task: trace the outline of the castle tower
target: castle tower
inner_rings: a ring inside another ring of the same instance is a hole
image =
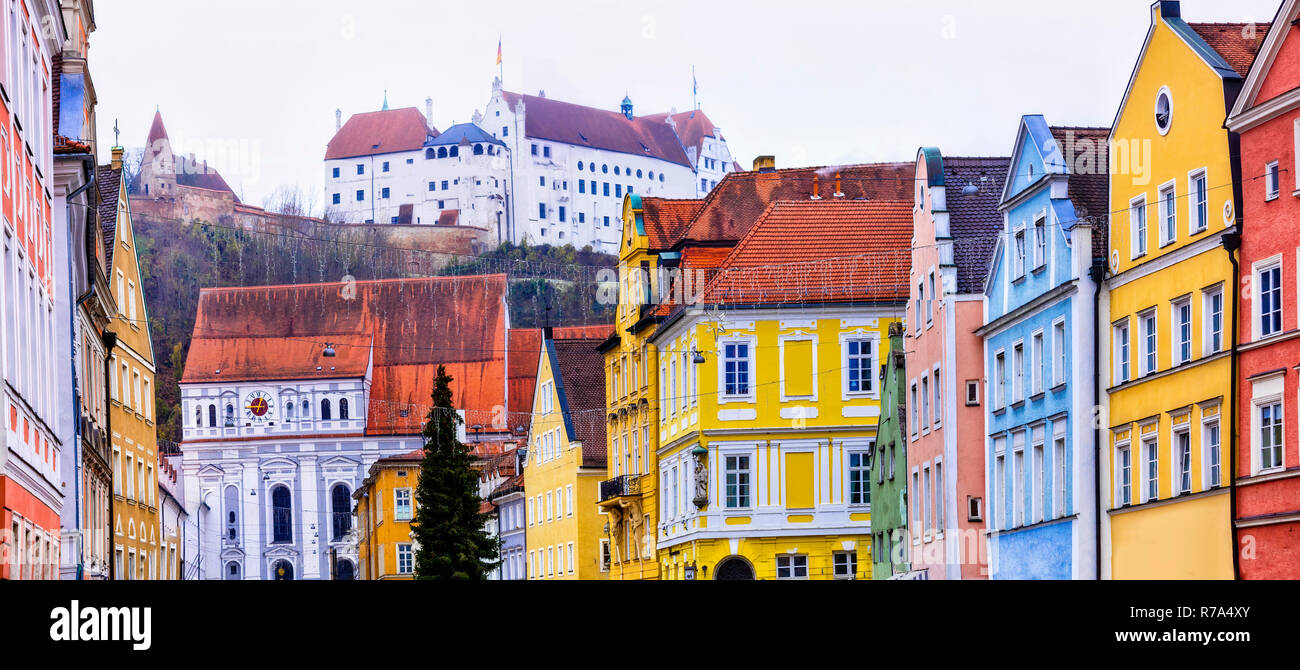
[[[140,188],[144,195],[151,198],[175,198],[177,185],[175,159],[167,132],[162,120],[160,112],[156,112],[150,130],[144,152],[140,175]]]

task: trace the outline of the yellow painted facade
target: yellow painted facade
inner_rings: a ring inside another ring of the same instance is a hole
[[[656,429],[658,381],[650,368],[658,353],[649,339],[656,329],[654,318],[649,317],[655,306],[645,298],[658,293],[659,255],[650,246],[639,198],[629,193],[624,202],[622,241],[620,251],[618,306],[615,323],[616,342],[608,344],[605,350],[607,425],[607,473],[611,480],[606,495],[599,495],[599,505],[606,520],[604,533],[610,564],[609,579],[659,579],[659,565],[656,560],[654,520],[657,514],[657,464],[658,434]]]
[[[113,473],[113,573],[115,579],[159,579],[166,575],[166,567],[161,538],[155,393],[155,365],[129,205],[121,172],[101,171],[101,178],[108,173],[120,180],[111,268],[108,275],[119,309],[109,328],[116,333],[116,342],[109,354],[111,458]]]
[[[1230,422],[1218,422],[1221,412],[1230,416],[1233,270],[1221,237],[1235,231],[1234,173],[1225,118],[1225,79],[1197,48],[1209,49],[1180,18],[1160,16],[1160,4],[1152,8],[1153,24],[1112,131],[1109,309],[1109,321],[1108,458],[1109,576],[1118,579],[1232,579],[1228,488]]]
[[[871,566],[870,494],[853,500],[849,478],[856,477],[866,491],[866,458],[873,448],[880,411],[879,365],[888,349],[887,329],[900,310],[863,306],[819,307],[733,310],[721,321],[705,310],[691,309],[678,319],[663,324],[655,340],[659,354],[655,362],[661,381],[658,463],[659,482],[658,557],[664,578],[869,579]],[[846,346],[851,341],[870,343],[870,389],[859,393],[848,392]],[[743,389],[734,375],[728,387],[728,359],[745,362],[747,373]]]
[[[609,566],[604,557],[602,537],[606,517],[597,506],[600,483],[607,476],[605,467],[583,466],[582,443],[571,438],[564,421],[565,408],[561,401],[553,359],[554,352],[551,340],[546,340],[539,360],[530,433],[530,451],[524,473],[526,530],[525,541],[528,580],[601,580],[609,577]]]
[[[352,496],[356,502],[354,512],[357,522],[358,578],[364,580],[413,580],[414,562],[414,548],[411,536],[411,523],[415,510],[415,492],[418,481],[422,455],[417,453],[382,459],[373,464],[368,475]]]

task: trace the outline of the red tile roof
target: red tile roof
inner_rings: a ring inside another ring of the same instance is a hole
[[[943,161],[950,234],[953,239],[954,262],[957,268],[957,292],[961,294],[973,294],[982,292],[997,237],[1003,226],[1003,215],[999,208],[1002,193],[1010,164],[1009,157],[945,157]],[[964,194],[963,189],[967,183],[979,185],[975,194]]]
[[[353,114],[328,143],[325,159],[330,160],[416,150],[422,148],[429,137],[439,135],[438,131],[430,126],[422,113],[413,107],[399,109]]]
[[[669,249],[703,207],[704,199],[667,199],[655,197],[642,197],[643,219],[649,250]]]
[[[459,209],[449,209],[441,211],[435,225],[444,226],[453,226],[458,225],[459,219]]]
[[[362,343],[370,341],[368,355],[373,364],[370,400],[367,412],[367,434],[418,434],[428,411],[437,365],[444,364],[452,377],[453,405],[466,411],[466,423],[491,425],[494,413],[504,406],[506,381],[505,344],[504,275],[487,275],[300,285],[202,289],[193,334],[182,383],[211,382],[216,365],[225,364],[219,377],[223,380],[264,379],[278,367],[314,379],[315,366],[345,368],[355,376],[360,362]],[[331,359],[316,355],[326,342],[334,345],[337,356]]]
[[[163,139],[167,139],[168,135],[161,116],[160,110],[156,110],[155,116],[152,121],[146,144],[146,151],[153,147],[158,140]]]
[[[99,192],[98,214],[101,238],[100,242],[104,251],[105,272],[110,273],[113,266],[113,253],[116,247],[117,231],[116,233],[118,205],[122,181],[122,172],[121,168],[115,170],[109,165],[102,165],[97,167],[96,176],[96,186]]]
[[[552,330],[553,336],[555,340],[578,339],[604,339],[611,335],[614,328],[612,324],[599,324],[597,325],[567,326],[555,327]]]
[[[1091,173],[1072,172],[1068,180],[1068,195],[1075,209],[1076,218],[1092,222],[1092,254],[1094,258],[1107,258],[1109,209],[1109,128],[1083,127],[1054,127],[1049,128],[1061,149],[1083,140],[1089,140],[1098,152],[1095,171]],[[1073,161],[1073,156],[1066,159]]]
[[[1190,27],[1229,63],[1240,76],[1246,77],[1257,53],[1270,29],[1270,23],[1255,24],[1239,23],[1188,23]]]
[[[647,117],[635,117],[630,120],[618,112],[575,104],[552,99],[503,91],[503,95],[511,110],[516,110],[520,99],[525,103],[525,132],[528,138],[542,139],[640,156],[649,156],[688,167],[692,165],[675,131],[664,120],[654,121]]]
[[[573,430],[569,438],[582,441],[582,466],[587,467],[604,467],[607,459],[605,401],[604,356],[596,350],[602,340],[596,339],[552,340],[554,355],[551,362],[559,376],[563,394],[562,409],[566,414],[566,425]]]
[[[915,181],[915,164],[911,162],[785,169],[768,172],[740,172],[727,174],[710,193],[698,215],[676,242],[675,247],[704,242],[735,242],[742,238],[771,202],[778,200],[809,200],[815,193],[824,200],[912,200]],[[838,174],[842,198],[833,198]]]
[[[703,138],[708,137],[715,137],[715,126],[702,110],[692,110],[671,115],[676,127],[676,132],[684,146],[688,148],[694,147],[697,151],[697,161],[702,148]],[[647,120],[662,122],[666,121],[669,113],[659,113],[645,116]],[[723,140],[719,132],[715,139]]]
[[[512,432],[521,427],[525,433],[531,428],[531,414],[534,397],[538,364],[542,347],[541,328],[524,328],[509,330],[509,368],[508,372],[509,394],[509,405],[508,424]]]
[[[774,201],[732,252],[704,292],[704,302],[715,304],[763,304],[800,302],[907,301],[912,229],[912,201]]]

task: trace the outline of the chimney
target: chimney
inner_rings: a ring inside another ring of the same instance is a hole
[[[845,197],[841,189],[841,173],[838,171],[836,171],[835,176],[835,190],[832,197],[841,198]]]
[[[543,90],[539,90],[538,96],[537,97],[541,98],[545,98],[546,96],[544,89]]]
[[[755,158],[753,162],[753,170],[756,172],[775,172],[775,157],[772,155],[760,155]]]
[[[819,191],[819,177],[817,173],[814,173],[813,177],[812,188],[812,193],[811,200],[820,200]]]
[[[432,121],[433,101],[431,97],[427,97],[425,102],[426,104],[426,121],[432,126]]]
[[[336,109],[336,132],[341,130],[341,115],[342,117],[341,109]]]
[[[115,171],[122,169],[124,149],[121,146],[112,148],[112,153],[111,168]]]

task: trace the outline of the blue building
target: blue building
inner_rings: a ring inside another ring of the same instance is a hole
[[[523,465],[527,457],[526,450],[517,449],[508,451],[499,458],[496,465],[500,474],[504,476],[487,497],[494,525],[492,529],[500,541],[500,563],[491,578],[502,580],[526,580],[526,526]]]
[[[1108,194],[1108,128],[1049,127],[1041,115],[1026,115],[1020,122],[1000,206],[1004,220],[985,284],[985,319],[977,334],[984,338],[986,393],[986,471],[990,577],[994,579],[1093,579],[1097,569],[1094,407],[1099,404],[1096,395],[1096,308],[1099,294],[1090,270],[1106,257]]]

